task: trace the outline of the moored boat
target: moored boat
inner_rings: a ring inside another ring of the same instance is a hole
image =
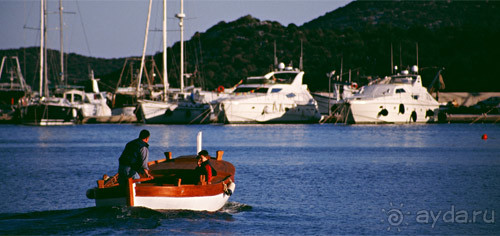
[[[424,123],[437,121],[437,115],[439,107],[439,103],[429,94],[426,88],[422,86],[421,76],[417,74],[418,68],[414,66],[411,73],[405,70],[395,75],[387,77],[376,83],[363,86],[357,94],[347,99],[345,104],[349,109],[344,109],[345,113],[344,116],[347,123]]]
[[[19,60],[17,56],[3,56],[0,66],[0,123],[14,123],[18,122],[17,118],[19,118],[18,107],[22,105],[27,102],[32,93],[31,88],[26,82],[21,72]],[[2,80],[2,77],[6,77],[7,78]]]
[[[148,163],[150,173],[155,179],[150,179],[146,178],[133,180],[129,179],[128,186],[122,187],[118,186],[118,174],[111,178],[105,175],[102,180],[97,181],[98,187],[87,190],[87,197],[91,199],[95,199],[96,206],[136,206],[145,207],[153,209],[172,210],[216,211],[222,208],[233,192],[235,186],[234,181],[235,169],[233,165],[229,162],[222,160],[223,151],[217,151],[217,155],[215,159],[210,159],[210,165],[217,171],[217,175],[213,177],[211,182],[205,181],[204,176],[200,176],[196,171],[197,163],[196,155],[180,156],[174,159],[169,151],[165,153],[166,159],[154,161]]]
[[[216,101],[214,112],[218,122],[225,123],[315,123],[319,121],[321,117],[317,104],[309,92],[306,84],[303,84],[303,78],[304,72],[298,69],[294,69],[291,67],[286,67],[281,63],[278,70],[270,72],[263,76],[253,77],[249,77],[241,84],[236,87],[232,94]]]

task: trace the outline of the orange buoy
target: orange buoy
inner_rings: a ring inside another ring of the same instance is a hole
[[[487,140],[488,138],[487,134],[483,134],[482,137],[483,140]]]

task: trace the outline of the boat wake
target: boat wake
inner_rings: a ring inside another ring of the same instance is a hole
[[[111,234],[127,230],[127,232],[137,230],[156,230],[165,226],[171,222],[178,222],[198,220],[233,221],[233,214],[245,211],[250,211],[252,207],[245,204],[234,202],[228,202],[222,209],[216,212],[195,211],[183,210],[157,210],[141,207],[95,207],[66,210],[58,210],[24,213],[4,213],[0,214],[0,235],[35,235],[74,234]]]
[[[252,210],[252,206],[241,203],[235,202],[227,202],[220,211],[221,212],[223,212],[231,214],[235,214],[241,212],[247,211],[251,211]]]

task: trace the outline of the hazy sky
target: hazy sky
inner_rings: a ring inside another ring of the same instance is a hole
[[[141,55],[143,44],[148,6],[148,0],[63,0],[64,12],[64,51],[90,56],[108,58],[134,56]],[[348,4],[351,0],[184,0],[185,22],[185,40],[190,39],[195,32],[204,32],[211,27],[221,21],[229,22],[249,14],[258,19],[277,21],[286,26],[292,22],[299,26],[326,13]],[[9,49],[39,45],[40,1],[30,0],[0,0],[0,49]],[[153,30],[161,29],[162,19],[162,0],[154,0],[153,3],[147,54],[151,54],[161,50],[161,33]],[[49,31],[48,48],[59,49],[59,30],[58,0],[48,0],[48,25]],[[168,45],[179,41],[178,20],[173,16],[180,11],[180,0],[168,0],[167,11]]]

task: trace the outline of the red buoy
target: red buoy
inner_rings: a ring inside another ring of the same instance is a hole
[[[483,134],[482,137],[483,140],[487,140],[488,138],[487,134]]]

